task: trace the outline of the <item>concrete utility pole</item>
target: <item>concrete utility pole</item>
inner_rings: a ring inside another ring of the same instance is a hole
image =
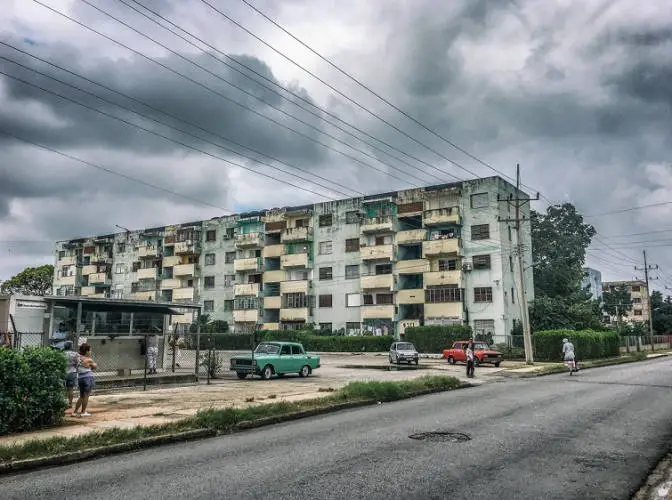
[[[518,285],[521,293],[520,304],[523,327],[524,346],[526,363],[531,365],[534,361],[530,322],[529,317],[529,307],[525,285],[523,252],[524,248],[521,235],[521,222],[531,220],[528,218],[521,216],[521,207],[525,204],[539,199],[539,193],[537,193],[535,198],[522,198],[520,186],[520,167],[518,163],[516,166],[516,196],[503,199],[498,198],[498,202],[504,202],[508,203],[515,202],[515,218],[497,218],[501,222],[512,222],[515,224],[516,236],[516,245],[514,253],[517,255],[518,265]]]
[[[651,293],[649,285],[650,280],[656,279],[658,278],[650,278],[649,271],[658,269],[658,265],[651,265],[647,264],[647,259],[646,250],[643,250],[643,255],[644,267],[642,268],[635,267],[635,271],[644,271],[648,298],[647,303],[648,315],[649,329],[651,348],[653,352],[655,350],[654,337],[653,323],[652,316]]]

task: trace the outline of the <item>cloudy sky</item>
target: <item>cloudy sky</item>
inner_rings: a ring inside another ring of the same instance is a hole
[[[542,211],[549,202],[573,201],[600,233],[587,262],[602,271],[604,279],[632,279],[643,248],[648,248],[651,263],[660,265],[658,287],[672,286],[672,203],[672,154],[672,3],[634,0],[375,0],[248,0],[304,42],[438,135],[428,132],[342,74],[238,0],[1,0],[0,33],[0,251],[0,279],[6,279],[26,266],[51,262],[52,241],[115,231],[115,226],[139,228],[211,217],[245,209],[287,205],[495,174],[514,175],[516,162],[521,164],[524,184],[543,196],[533,207]],[[601,215],[606,212],[653,204],[658,206]]]

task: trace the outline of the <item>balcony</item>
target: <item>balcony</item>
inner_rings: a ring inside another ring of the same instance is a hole
[[[75,256],[65,256],[57,261],[57,263],[58,267],[65,266],[75,265],[77,264],[77,260]]]
[[[90,296],[95,294],[96,292],[96,287],[94,286],[86,286],[81,288],[80,295],[85,296]]]
[[[196,264],[193,263],[189,264],[183,264],[177,265],[173,267],[173,276],[177,277],[190,276],[194,276],[196,272]]]
[[[163,290],[171,290],[179,288],[181,288],[182,284],[182,280],[178,279],[163,279],[160,284],[160,289]]]
[[[450,208],[443,208],[430,210],[426,210],[423,215],[423,221],[425,225],[454,224],[460,224],[461,220],[457,206]]]
[[[395,311],[394,305],[365,305],[360,308],[361,312],[361,319],[394,319]]]
[[[400,231],[396,233],[396,240],[397,244],[408,244],[417,243],[425,240],[427,236],[427,229],[414,229],[410,230]]]
[[[138,280],[156,280],[158,275],[157,268],[146,268],[144,269],[138,269],[137,273],[136,275]]]
[[[397,304],[423,304],[425,299],[425,294],[423,289],[410,289],[406,290],[399,290],[397,293]]]
[[[375,260],[382,259],[393,260],[394,252],[394,245],[377,245],[375,246],[368,246],[360,248],[360,256],[361,260]]]
[[[247,310],[234,310],[233,313],[234,322],[239,323],[256,323],[259,319],[259,311],[256,309],[249,309]]]
[[[132,295],[135,300],[151,301],[155,301],[156,299],[156,291],[140,291],[138,292],[134,292]]]
[[[234,261],[234,272],[253,271],[258,272],[262,270],[262,258],[253,257],[252,258],[236,259]]]
[[[263,283],[278,283],[287,280],[287,273],[283,270],[272,270],[270,271],[265,271],[263,274]]]
[[[463,302],[448,302],[446,303],[425,303],[424,308],[425,321],[431,318],[449,318],[461,321],[463,316]]]
[[[110,296],[109,292],[104,292],[102,293],[95,293],[87,297],[97,299],[109,298]]]
[[[446,271],[426,272],[424,273],[423,282],[425,287],[429,286],[450,285],[460,285],[461,281],[461,271],[454,270],[452,271]]]
[[[86,276],[97,273],[98,269],[98,266],[94,265],[87,265],[82,268],[82,272],[81,272],[83,276]]]
[[[280,330],[280,324],[278,323],[264,323],[263,325],[263,329],[266,330],[272,331],[276,331]]]
[[[290,322],[294,321],[303,322],[307,322],[309,317],[309,312],[308,308],[286,308],[284,309],[280,309],[280,321],[286,321]]]
[[[182,258],[179,256],[174,256],[163,257],[163,263],[162,261],[163,267],[173,267],[180,264],[182,262]]]
[[[258,296],[260,291],[260,283],[249,283],[247,284],[236,284],[234,287],[234,296]]]
[[[55,284],[61,286],[75,286],[76,282],[76,276],[74,275],[72,276],[63,276],[55,280]]]
[[[174,252],[176,254],[198,254],[200,250],[199,246],[192,240],[187,240],[185,241],[180,241],[175,243]]]
[[[392,290],[394,286],[394,278],[393,274],[381,274],[383,275],[367,276],[362,276],[360,279],[360,285],[362,290],[381,289]]]
[[[410,260],[396,261],[396,270],[397,274],[401,275],[416,274],[420,274],[425,272],[429,270],[429,262],[424,259],[414,259]]]
[[[455,255],[459,254],[460,248],[460,238],[447,238],[445,239],[441,239],[428,241],[424,241],[422,250],[424,259],[429,256],[451,255]]]
[[[361,232],[365,233],[382,232],[389,232],[393,231],[394,226],[394,222],[391,216],[380,217],[366,218],[362,220],[361,228]]]
[[[89,284],[91,285],[106,286],[111,284],[111,281],[107,274],[108,273],[97,273],[89,275]]]
[[[90,255],[90,262],[104,264],[111,264],[112,262],[112,258],[110,254],[106,253],[103,253],[97,252],[95,253]]]
[[[178,300],[188,300],[193,301],[195,298],[195,289],[192,287],[185,288],[178,288],[173,290],[173,295],[172,297],[173,301]]]
[[[281,240],[283,243],[290,242],[297,242],[306,241],[312,239],[313,233],[312,227],[300,227],[296,228],[288,228],[284,230],[281,235]]]
[[[246,234],[240,234],[236,235],[236,246],[241,248],[248,247],[259,247],[263,245],[263,238],[262,233],[250,233]]]
[[[309,267],[309,258],[307,253],[300,253],[294,254],[282,255],[280,263],[282,268],[305,268]]]
[[[159,247],[151,245],[143,245],[138,248],[138,254],[139,258],[156,258],[160,255],[160,251]]]
[[[308,293],[308,280],[294,280],[292,281],[285,281],[281,282],[280,287],[280,294],[293,293]]]
[[[280,309],[281,307],[281,297],[279,296],[273,296],[271,297],[266,297],[265,296],[263,305],[265,309]]]
[[[282,256],[285,250],[285,246],[282,244],[273,245],[265,246],[263,250],[263,254],[262,254],[264,258],[269,258],[278,257]]]

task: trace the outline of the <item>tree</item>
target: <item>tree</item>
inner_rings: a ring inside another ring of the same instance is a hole
[[[662,293],[654,290],[651,295],[652,320],[654,332],[657,334],[662,335],[672,333],[672,297],[669,296],[664,299]]]
[[[44,265],[37,267],[28,267],[8,280],[4,281],[0,287],[0,292],[7,294],[17,294],[43,296],[51,293],[53,283],[54,265]]]
[[[628,312],[632,310],[632,301],[629,290],[626,286],[623,285],[608,291],[603,292],[603,310],[612,317],[615,317],[620,322],[623,317],[627,315]]]
[[[578,329],[598,329],[602,327],[599,304],[590,299],[590,295],[581,285],[584,275],[583,267],[585,262],[586,251],[596,233],[595,227],[583,222],[583,218],[571,203],[549,206],[545,213],[531,212],[531,226],[535,301],[530,310],[530,318],[533,330],[542,330],[559,328]]]

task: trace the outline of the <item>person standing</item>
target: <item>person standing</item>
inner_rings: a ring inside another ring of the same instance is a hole
[[[475,370],[474,357],[474,347],[472,342],[469,342],[466,349],[467,371],[467,378],[473,378]]]
[[[564,363],[569,368],[570,372],[570,377],[576,371],[575,356],[575,350],[573,345],[566,337],[563,340],[563,348],[562,348]]]
[[[95,381],[93,371],[98,367],[91,357],[91,346],[85,343],[79,347],[80,361],[78,368],[78,383],[80,391],[80,396],[75,405],[73,416],[78,417],[88,417],[92,415],[87,411],[88,401],[91,393],[95,386]]]
[[[73,348],[73,341],[66,341],[64,345],[67,365],[66,374],[66,378],[65,382],[69,405],[69,409],[72,410],[73,406],[74,390],[78,383],[78,369],[80,360],[80,356]]]
[[[159,351],[158,344],[158,336],[154,334],[147,336],[147,347],[146,354],[147,358],[148,374],[157,374],[156,365]]]

